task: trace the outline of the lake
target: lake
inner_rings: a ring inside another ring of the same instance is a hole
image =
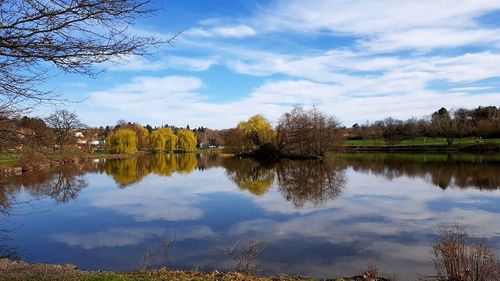
[[[52,171],[28,173],[0,181],[0,255],[20,258],[31,262],[70,263],[84,269],[117,271],[164,267],[176,269],[225,270],[237,269],[254,271],[260,274],[300,274],[319,278],[358,274],[369,264],[374,264],[383,272],[397,275],[403,279],[416,279],[418,274],[431,275],[435,273],[430,248],[442,225],[458,221],[465,224],[475,237],[487,239],[490,246],[500,251],[500,157],[495,155],[449,154],[383,154],[379,153],[335,154],[323,161],[283,161],[271,164],[260,164],[251,160],[206,153],[202,154],[156,154],[124,159],[102,159],[64,166]]]

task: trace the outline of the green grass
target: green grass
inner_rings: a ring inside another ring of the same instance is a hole
[[[470,162],[481,163],[485,161],[492,162],[500,162],[500,155],[496,154],[484,154],[462,153],[392,153],[370,152],[364,153],[332,153],[327,156],[332,157],[335,159],[349,160],[371,162],[377,162],[389,160],[396,160],[416,162],[446,162],[450,161],[461,162]]]
[[[422,137],[414,139],[408,139],[397,141],[390,142],[386,140],[382,139],[370,140],[350,140],[346,141],[345,146],[368,146],[373,147],[396,146],[402,147],[409,146],[449,146],[445,138],[426,138]],[[465,146],[479,144],[500,144],[500,139],[482,139],[474,137],[470,137],[466,138],[455,138],[453,141],[453,147]]]
[[[0,167],[15,167],[19,166],[19,161],[17,157],[12,155],[0,155]]]
[[[97,150],[89,154],[102,155],[109,155],[113,153],[109,150]]]

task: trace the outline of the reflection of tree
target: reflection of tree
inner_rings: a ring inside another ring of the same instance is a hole
[[[175,155],[174,155],[170,153],[167,154],[163,153],[158,153],[150,156],[150,163],[151,171],[156,174],[162,176],[166,176],[170,177],[176,171],[177,167],[177,163]]]
[[[329,200],[337,197],[340,193],[345,184],[345,176],[343,171],[336,168],[334,161],[295,160],[297,161],[285,160],[272,165],[264,165],[249,159],[225,158],[224,165],[228,177],[237,184],[240,189],[247,190],[256,195],[262,195],[268,191],[277,177],[278,188],[288,201],[292,201],[296,207],[300,207],[309,202],[317,205]]]
[[[177,166],[177,172],[180,174],[188,174],[195,170],[197,166],[197,159],[195,154],[191,153],[186,153],[184,154],[176,154]]]
[[[120,159],[107,159],[105,166],[106,166],[105,170],[108,175],[111,175],[122,188],[140,181],[149,174],[152,173],[162,176],[170,176],[175,172],[182,174],[189,174],[197,168],[198,162],[195,154],[189,153],[182,154],[162,153],[155,153],[157,154],[140,155],[142,156]]]
[[[132,158],[118,159],[109,159],[106,163],[106,173],[112,176],[115,181],[123,187],[136,183],[142,180],[149,173],[149,169],[147,167],[145,159],[142,157],[130,157]]]
[[[342,189],[345,185],[345,175],[344,171],[337,168],[332,161],[304,160],[296,161],[282,161],[277,164],[277,172],[279,189],[286,199],[291,202],[297,207],[302,207],[305,203],[310,202],[315,205],[319,205],[326,201],[338,197]]]
[[[471,155],[451,154],[372,154],[355,154],[341,155],[337,156],[338,162],[346,166],[351,166],[354,170],[366,173],[370,173],[378,175],[382,175],[389,179],[397,178],[402,176],[423,178],[444,189],[450,186],[456,186],[462,188],[466,188],[473,187],[481,189],[491,189],[496,190],[500,188],[500,161],[496,158]]]
[[[19,189],[11,186],[3,186],[0,190],[0,214],[9,214],[13,206],[12,205],[19,192]]]
[[[33,188],[29,188],[28,191],[31,195],[37,198],[47,196],[55,200],[56,202],[61,203],[68,202],[76,198],[83,188],[85,188],[88,184],[85,178],[83,177],[84,173],[76,167],[72,165],[65,165],[58,169],[57,170],[49,181],[46,181]]]
[[[222,162],[223,158],[218,153],[204,152],[206,153],[198,154],[196,156],[198,164],[197,169],[201,171],[208,169],[209,169],[222,166]]]
[[[275,177],[274,169],[270,167],[264,167],[257,162],[249,159],[225,158],[224,164],[226,171],[228,177],[237,184],[238,187],[243,190],[247,190],[253,194],[260,196],[267,192],[272,185]]]
[[[53,170],[22,173],[22,176],[12,177],[4,180],[0,195],[0,212],[7,214],[15,213],[14,208],[29,202],[18,202],[17,198],[20,193],[22,188],[34,198],[33,200],[41,199],[48,196],[57,202],[67,202],[75,199],[83,188],[87,187],[87,181],[83,176],[85,172],[85,163],[81,164],[67,164]]]

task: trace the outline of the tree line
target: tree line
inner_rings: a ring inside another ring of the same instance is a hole
[[[384,139],[394,143],[404,139],[410,139],[414,140],[420,137],[441,138],[445,138],[450,146],[455,141],[467,137],[496,138],[500,138],[500,109],[495,106],[480,106],[473,109],[460,108],[455,110],[448,110],[443,107],[426,117],[420,118],[411,118],[405,121],[389,117],[383,120],[377,121],[371,124],[360,125],[356,123],[351,128],[347,129],[349,139],[357,140],[380,139]]]
[[[138,123],[132,123],[121,120],[114,126],[99,127],[97,128],[89,127],[82,123],[76,114],[67,110],[58,110],[45,118],[31,117],[25,116],[18,119],[12,118],[2,120],[4,124],[8,124],[10,132],[16,132],[13,137],[2,142],[0,146],[0,152],[34,150],[41,152],[54,150],[63,151],[79,148],[90,148],[93,143],[97,143],[100,149],[107,149],[114,153],[134,153],[138,151],[156,151],[160,152],[179,151],[189,152],[195,151],[198,143],[195,133],[199,131],[175,127],[167,127],[153,128],[149,125],[143,126]]]
[[[178,151],[191,152],[196,150],[197,144],[197,140],[195,135],[191,130],[179,128],[174,131],[171,127],[166,127],[154,129],[150,131],[138,123],[125,126],[119,126],[111,133],[106,138],[106,147],[114,153],[135,153],[140,150],[146,151],[163,152],[171,152]]]
[[[227,152],[239,155],[247,155],[271,157],[320,157],[340,147],[345,139],[356,140],[384,140],[394,144],[404,140],[416,140],[423,137],[430,138],[445,138],[450,145],[466,137],[489,138],[500,138],[500,109],[495,106],[488,106],[471,109],[463,109],[449,110],[442,108],[426,117],[409,119],[404,121],[389,117],[383,120],[363,125],[355,124],[349,128],[343,127],[335,117],[320,111],[316,108],[307,109],[296,107],[282,115],[274,125],[261,114],[254,115],[247,120],[239,122],[234,128],[219,130],[200,127],[191,130],[188,124],[185,128],[166,125],[159,127],[146,126],[121,120],[114,126],[87,127],[81,122],[76,114],[65,110],[59,110],[45,118],[38,118],[25,116],[21,118],[5,118],[0,121],[12,131],[16,132],[15,137],[4,139],[0,145],[0,152],[22,147],[54,147],[62,150],[66,146],[74,147],[77,139],[76,132],[81,131],[88,141],[100,141],[102,147],[114,153],[134,153],[138,151],[155,151],[160,152],[183,151],[194,151],[198,148],[223,147]]]

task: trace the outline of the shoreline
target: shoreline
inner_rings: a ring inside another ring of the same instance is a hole
[[[370,146],[343,146],[332,153],[361,153],[365,152],[402,153],[500,153],[500,145],[494,144],[474,144],[476,145],[458,146],[434,145],[423,146],[425,145],[392,145]],[[63,155],[61,159],[48,159],[44,162],[36,166],[24,167],[16,165],[14,166],[0,166],[0,178],[5,178],[13,176],[19,176],[26,172],[30,172],[54,168],[65,164],[96,159],[123,159],[136,157],[152,152],[143,151],[132,154],[89,153],[79,153]],[[282,159],[303,160],[320,159],[323,157],[282,157],[266,159],[261,159],[250,153],[236,154],[225,153],[221,151],[217,151],[222,157],[232,156],[255,159],[266,160],[277,160]],[[214,153],[213,149],[205,151],[196,151],[196,153]]]
[[[36,166],[25,167],[19,166],[10,167],[6,166],[2,167],[0,165],[0,178],[5,178],[13,176],[19,176],[26,172],[30,172],[50,169],[66,164],[95,159],[121,159],[137,157],[146,153],[147,152],[139,152],[134,154],[89,154],[91,153],[81,154],[76,153],[73,155],[64,155],[62,159],[54,160],[48,159],[43,163]]]
[[[199,280],[216,281],[239,281],[243,280],[256,281],[313,281],[317,280],[330,281],[389,281],[390,279],[382,277],[372,278],[366,274],[345,278],[314,279],[308,277],[296,276],[290,276],[282,274],[273,276],[261,276],[244,273],[234,272],[220,272],[216,270],[209,272],[204,272],[197,270],[172,270],[165,268],[150,270],[133,271],[127,272],[95,271],[82,270],[71,264],[57,265],[59,264],[31,263],[19,260],[13,260],[5,258],[0,258],[0,281],[22,281],[26,280],[49,281],[117,281],[160,281],[164,280],[191,281]]]

